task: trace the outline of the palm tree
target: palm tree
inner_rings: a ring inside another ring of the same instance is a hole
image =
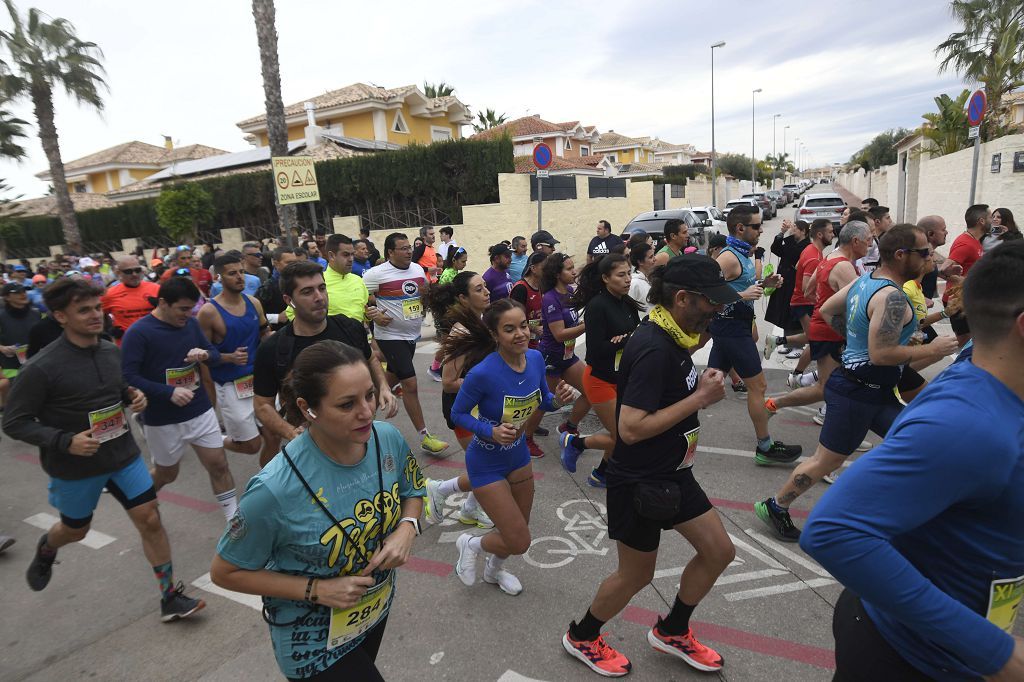
[[[269,144],[272,157],[283,157],[288,155],[288,139],[281,93],[279,60],[278,56],[275,6],[273,0],[252,0],[252,12],[254,17],[259,48],[266,109]],[[289,246],[293,246],[294,232],[296,224],[296,211],[293,205],[280,205],[275,191],[275,204],[281,229]]]
[[[425,95],[429,98],[435,98],[453,95],[455,91],[454,87],[442,81],[436,84],[424,81],[423,88]]]
[[[0,109],[0,158],[15,160],[20,160],[25,156],[26,150],[21,145],[18,139],[27,137],[22,127],[26,122],[10,115],[6,110]],[[7,239],[21,232],[21,225],[16,222],[24,213],[16,203],[20,198],[20,196],[0,198],[0,262],[7,261]],[[4,194],[11,189],[4,180],[0,178],[0,194]]]
[[[40,141],[47,158],[67,250],[80,254],[82,247],[82,239],[67,186],[54,117],[53,90],[61,86],[69,96],[100,111],[104,104],[99,90],[107,86],[103,78],[102,52],[96,44],[79,39],[72,24],[64,18],[52,18],[32,7],[23,18],[11,0],[4,0],[13,24],[13,30],[0,32],[0,39],[6,48],[9,60],[0,76],[0,91],[8,99],[26,98],[31,101],[38,128]]]
[[[27,137],[22,128],[28,122],[12,116],[7,110],[0,109],[0,158],[19,160],[25,156],[26,150],[17,139]]]
[[[964,89],[956,99],[950,98],[946,93],[934,98],[938,112],[923,113],[923,117],[928,123],[922,127],[921,134],[933,144],[928,150],[933,156],[939,156],[954,153],[963,149],[970,145],[968,138],[968,124],[965,106],[971,94],[970,90]]]
[[[503,113],[499,115],[492,109],[489,108],[484,111],[478,111],[477,116],[477,122],[473,124],[474,130],[478,132],[503,124],[507,119],[507,115]]]
[[[963,30],[952,34],[936,48],[936,54],[945,56],[939,67],[939,73],[953,69],[965,80],[983,83],[987,95],[989,114],[983,123],[981,135],[984,140],[992,139],[1002,133],[1002,97],[1024,85],[1024,4],[1019,0],[952,0],[950,14],[963,25]]]

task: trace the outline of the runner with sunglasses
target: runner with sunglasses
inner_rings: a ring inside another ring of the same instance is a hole
[[[154,302],[158,295],[159,285],[143,278],[143,269],[135,256],[126,255],[119,258],[116,263],[120,283],[110,287],[104,292],[101,300],[104,313],[112,318],[113,326],[110,333],[119,346],[124,333],[132,324],[149,314],[155,306]]]
[[[289,420],[296,425],[308,422],[308,428],[252,479],[221,539],[210,571],[213,582],[229,590],[264,596],[264,619],[270,624],[271,638],[280,669],[290,680],[384,680],[375,663],[395,594],[394,569],[406,563],[418,531],[424,486],[418,465],[400,431],[389,423],[374,421],[378,388],[362,352],[335,341],[322,341],[302,351],[295,361],[290,385],[296,398],[286,406]]]

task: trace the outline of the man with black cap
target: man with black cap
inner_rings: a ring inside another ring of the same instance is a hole
[[[514,283],[509,274],[512,257],[512,252],[508,245],[503,242],[490,247],[489,252],[491,267],[486,270],[482,276],[490,292],[490,298],[491,302],[508,297]]]
[[[604,641],[600,627],[623,610],[640,590],[647,586],[654,571],[662,532],[673,528],[697,550],[685,569],[671,611],[646,633],[649,645],[703,671],[718,671],[723,665],[722,656],[696,639],[690,625],[691,614],[735,556],[734,547],[710,501],[692,473],[700,428],[697,412],[725,398],[724,373],[712,368],[699,375],[690,354],[717,313],[741,297],[724,279],[720,266],[707,256],[688,254],[672,258],[667,265],[652,270],[649,300],[655,306],[631,336],[624,349],[618,371],[618,434],[607,472],[608,535],[618,543],[618,569],[603,581],[585,617],[571,624],[561,643],[567,652],[603,676],[622,677],[632,668],[628,658]]]
[[[5,379],[13,379],[18,373],[20,367],[27,359],[29,333],[32,327],[43,318],[41,313],[29,303],[26,287],[17,282],[9,282],[0,289],[5,306],[0,312],[0,368]]]
[[[555,246],[560,243],[551,233],[545,230],[541,230],[534,233],[531,237],[531,245],[534,252],[541,252],[549,255],[555,252]]]

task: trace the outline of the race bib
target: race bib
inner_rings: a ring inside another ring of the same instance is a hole
[[[696,454],[698,442],[698,438],[700,427],[698,427],[685,433],[687,449],[683,459],[677,469],[678,470],[692,467]]]
[[[165,370],[166,384],[175,388],[179,387],[194,391],[198,389],[200,384],[199,373],[198,368],[196,364],[192,364],[185,367],[179,368],[169,368]]]
[[[27,356],[28,344],[23,344],[15,346],[15,353],[20,365],[24,365],[27,360]]]
[[[624,351],[620,349],[616,352],[614,360],[614,371],[618,372],[619,370],[621,359]]]
[[[417,297],[414,298],[403,300],[402,305],[403,316],[405,320],[411,320],[423,318],[423,308],[421,298]]]
[[[533,414],[539,409],[541,402],[541,394],[539,388],[529,395],[524,397],[510,396],[504,396],[503,409],[501,423],[508,423],[513,425],[516,429],[520,429]]]
[[[572,339],[564,342],[564,348],[563,359],[568,360],[572,358],[574,354],[576,339]]]
[[[238,399],[243,399],[252,398],[254,395],[253,373],[236,379],[233,382],[235,392]]]
[[[129,430],[122,403],[120,402],[108,407],[93,411],[88,413],[90,427],[94,438],[102,443],[112,440],[126,434]]]
[[[988,620],[1008,633],[1012,632],[1024,592],[1024,576],[1015,578],[996,580],[992,581],[990,587],[990,596],[988,610],[986,616]]]
[[[370,589],[358,603],[347,609],[332,608],[328,636],[327,649],[329,650],[348,643],[373,628],[388,612],[394,584],[394,572],[391,572],[386,581]]]

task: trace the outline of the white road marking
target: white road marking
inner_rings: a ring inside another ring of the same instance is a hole
[[[502,676],[498,678],[497,682],[546,682],[535,678],[529,678],[511,670],[507,670]]]
[[[424,354],[431,355],[435,354],[439,346],[437,342],[425,342],[427,343],[418,344],[414,354]]]
[[[767,547],[794,562],[821,576],[828,578],[832,578],[831,574],[829,573],[814,561],[787,548],[781,544],[752,529],[746,529],[745,533]]]
[[[192,582],[193,587],[215,594],[256,610],[261,611],[263,607],[262,598],[256,595],[245,594],[227,590],[216,585],[212,582],[209,572],[199,577]]]
[[[85,538],[77,543],[93,549],[99,549],[116,541],[116,538],[98,531],[90,529]],[[59,521],[59,517],[46,513],[39,513],[24,519],[25,523],[44,530],[48,530]]]
[[[815,579],[759,588],[726,594],[724,596],[726,600],[731,602],[791,592],[799,591],[816,587],[821,587],[837,583],[836,581],[823,578]]]
[[[776,569],[762,569],[764,570],[753,571],[733,574],[720,577],[715,583],[715,586],[755,580],[783,575],[789,575],[788,571]]]
[[[444,651],[439,652],[435,653],[430,656],[429,661],[430,665],[435,665],[441,661],[444,656]]]
[[[729,533],[729,536],[732,540],[735,546],[744,550],[748,553],[759,559],[771,568],[787,571],[785,566],[767,554],[751,545],[733,534]]]

